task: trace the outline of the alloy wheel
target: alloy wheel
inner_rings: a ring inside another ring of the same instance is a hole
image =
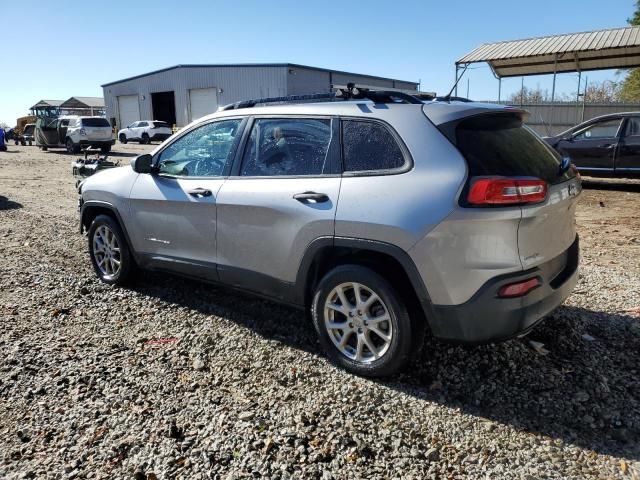
[[[93,252],[96,264],[101,274],[106,280],[110,280],[116,277],[120,273],[122,260],[121,255],[120,245],[116,236],[112,230],[107,225],[101,225],[95,230],[92,241],[93,243]]]

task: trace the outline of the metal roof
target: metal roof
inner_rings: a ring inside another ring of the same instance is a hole
[[[100,87],[104,87],[120,83],[171,70],[183,68],[232,68],[261,67],[276,67],[299,68],[310,69],[318,71],[335,73],[339,74],[354,75],[389,81],[395,81],[405,83],[411,83],[417,85],[419,82],[396,79],[365,74],[359,74],[355,73],[298,64],[288,63],[248,63],[244,64],[181,64],[130,77],[104,84]]]
[[[39,101],[34,105],[29,108],[30,110],[42,107],[55,107],[60,106],[63,102],[63,100],[46,100],[44,99]]]
[[[522,76],[565,72],[638,67],[640,63],[640,25],[620,28],[507,41],[481,45],[457,61],[455,65],[483,62],[488,63],[498,77]]]
[[[104,108],[105,106],[104,97],[72,97],[65,101],[59,105],[64,108]]]

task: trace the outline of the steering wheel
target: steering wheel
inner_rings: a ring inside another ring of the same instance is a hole
[[[188,169],[192,176],[217,176],[221,174],[223,170],[226,162],[222,159],[216,158],[206,158],[208,159],[196,160],[191,162],[187,165]]]

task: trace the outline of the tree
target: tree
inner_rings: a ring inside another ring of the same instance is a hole
[[[521,89],[513,93],[510,97],[509,102],[513,104],[526,104],[541,103],[550,100],[549,94],[547,90],[542,90],[538,85],[535,89],[524,86]]]
[[[4,129],[8,129],[10,128],[8,124],[4,122],[0,122],[0,128]]]
[[[640,69],[635,68],[629,71],[629,72],[623,81],[620,92],[620,100],[631,102],[634,101],[640,101]],[[635,4],[636,6],[635,11],[632,17],[627,19],[627,22],[631,25],[637,26],[640,25],[640,0],[636,0]]]
[[[620,83],[606,80],[602,82],[593,82],[588,84],[584,93],[586,103],[607,103],[620,101],[622,87]]]

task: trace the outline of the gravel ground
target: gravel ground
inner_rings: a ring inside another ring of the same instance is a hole
[[[407,373],[382,381],[362,379],[335,368],[320,354],[312,327],[294,310],[227,290],[159,274],[144,274],[132,288],[111,288],[97,281],[89,264],[85,237],[79,235],[69,155],[10,145],[9,153],[0,153],[0,277],[0,478],[132,478],[136,479],[265,478],[498,478],[521,479],[560,478],[640,478],[640,220],[637,216],[640,182],[594,182],[584,193],[577,215],[583,250],[582,276],[574,295],[527,338],[496,345],[465,347],[429,340]],[[120,160],[150,149],[144,145],[117,146]],[[544,350],[533,349],[528,340],[544,343]]]

